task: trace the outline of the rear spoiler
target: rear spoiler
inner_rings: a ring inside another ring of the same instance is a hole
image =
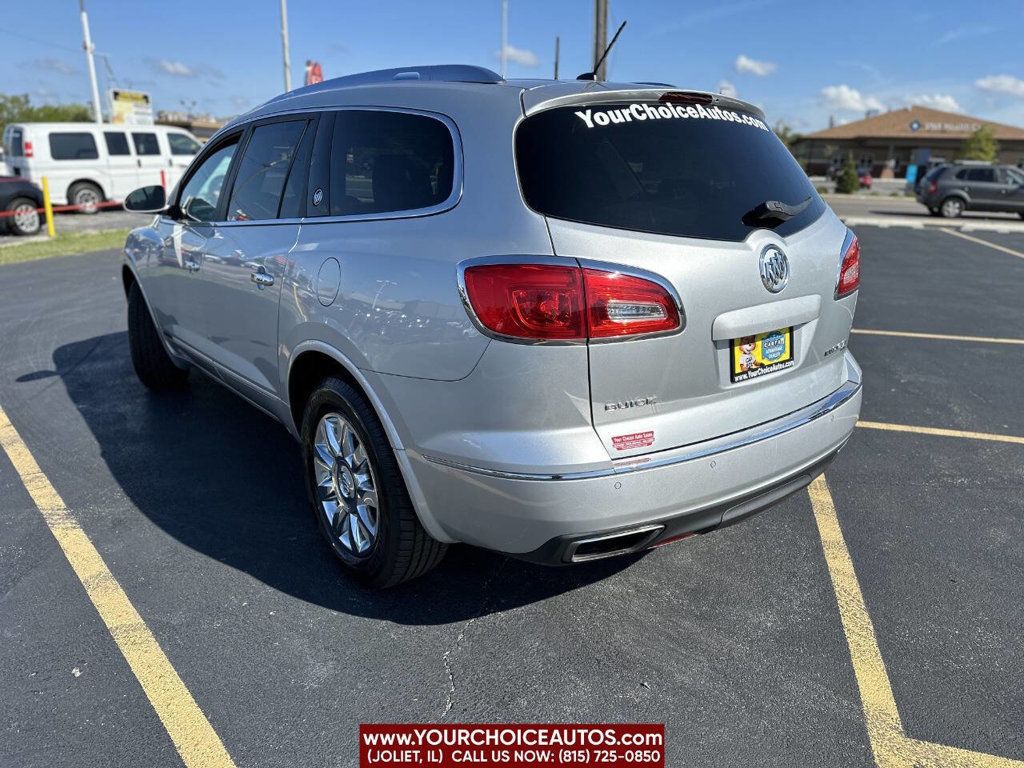
[[[565,83],[572,91],[561,95],[557,94],[559,83],[525,90],[522,95],[523,113],[527,116],[552,108],[597,104],[631,102],[657,102],[667,94],[679,94],[673,101],[692,97],[696,103],[742,111],[753,115],[762,121],[766,120],[764,112],[753,104],[721,94],[683,89],[665,85],[637,87],[610,87],[600,82],[596,82],[584,91],[580,91],[577,83]]]

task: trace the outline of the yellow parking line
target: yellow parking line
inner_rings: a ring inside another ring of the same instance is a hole
[[[978,238],[966,234],[952,229],[945,229],[941,229],[948,234],[979,244],[983,245],[996,250],[1024,259],[1024,253]]]
[[[937,436],[950,437],[1018,444],[1024,444],[1024,437],[992,433],[987,433],[940,428],[907,425],[859,420],[855,426],[863,428],[888,431],[904,432]]]
[[[992,337],[955,335],[880,330],[874,329],[865,329],[853,328],[850,333],[856,334],[919,339],[957,341],[975,343],[986,343],[1016,345],[1024,345],[1024,339]]]
[[[0,408],[0,444],[15,468],[50,530],[160,719],[185,765],[191,768],[234,768],[235,764],[218,736],[137,611],[89,538],[41,469],[2,408]]]
[[[808,490],[851,659],[864,713],[867,730],[874,757],[879,768],[955,768],[1024,768],[1024,762],[910,738],[905,734],[888,675],[877,641],[874,628],[861,591],[852,560],[840,527],[834,503],[824,476],[820,476],[810,485]]]

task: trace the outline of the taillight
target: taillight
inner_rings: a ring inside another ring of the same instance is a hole
[[[858,238],[849,230],[841,252],[841,259],[835,297],[837,299],[851,294],[859,288],[860,280],[860,252]]]
[[[935,194],[938,190],[938,186],[937,181],[932,180],[929,184],[927,188],[928,194]]]
[[[33,158],[34,154],[33,145],[31,141],[23,141],[23,156],[27,158]]]
[[[466,267],[463,278],[468,301],[478,321],[485,329],[506,337],[541,340],[581,341],[590,338],[616,338],[674,331],[681,326],[680,315],[674,298],[666,288],[651,280],[608,270],[544,264],[486,264]]]

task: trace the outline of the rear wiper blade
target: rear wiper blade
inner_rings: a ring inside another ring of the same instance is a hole
[[[810,204],[813,198],[809,197],[795,205],[790,205],[784,202],[776,200],[768,200],[759,204],[745,214],[742,219],[745,225],[754,226],[762,222],[774,220],[778,223],[787,221],[803,212]]]

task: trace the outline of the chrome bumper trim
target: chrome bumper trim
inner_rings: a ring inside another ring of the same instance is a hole
[[[774,437],[801,427],[832,412],[853,397],[862,387],[861,379],[856,369],[851,369],[850,378],[839,388],[824,398],[789,414],[731,435],[719,436],[710,440],[643,456],[637,456],[620,459],[610,468],[557,474],[508,472],[459,463],[448,459],[421,454],[422,458],[432,463],[476,474],[504,479],[546,481],[579,480],[613,476],[688,462],[739,448]]]

